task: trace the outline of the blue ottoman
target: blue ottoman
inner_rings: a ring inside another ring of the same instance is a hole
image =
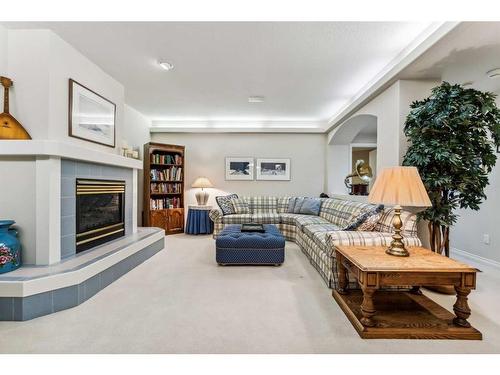
[[[280,266],[284,261],[284,256],[285,240],[283,236],[276,226],[271,224],[264,224],[265,233],[253,232],[241,232],[241,225],[230,225],[226,226],[216,239],[216,260],[219,265],[271,265]]]

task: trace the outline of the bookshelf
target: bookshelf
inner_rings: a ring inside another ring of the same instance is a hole
[[[184,233],[184,187],[185,165],[185,146],[172,145],[149,142],[144,145],[144,179],[143,226],[159,227],[164,229],[166,234]]]

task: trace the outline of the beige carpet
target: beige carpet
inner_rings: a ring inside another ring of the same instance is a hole
[[[478,279],[479,289],[471,294],[470,303],[473,313],[469,321],[484,334],[484,341],[381,340],[361,340],[334,300],[323,281],[294,243],[287,243],[285,264],[281,267],[218,267],[214,261],[214,241],[208,236],[175,235],[167,237],[167,248],[108,287],[83,304],[75,308],[25,322],[0,322],[0,352],[7,353],[302,353],[500,353],[500,326],[498,322],[500,270],[484,268]],[[451,309],[454,297],[433,295],[433,299]]]

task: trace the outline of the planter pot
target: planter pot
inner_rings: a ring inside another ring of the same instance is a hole
[[[15,222],[12,220],[0,220],[0,274],[12,271],[20,267],[21,263],[21,246],[19,241],[17,237],[17,231],[11,227]]]

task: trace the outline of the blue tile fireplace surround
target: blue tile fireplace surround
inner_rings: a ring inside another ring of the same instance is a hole
[[[102,165],[93,163],[75,161],[64,159],[61,162],[61,257],[62,259],[75,255],[76,251],[75,229],[76,225],[76,179],[80,178],[106,180],[124,180],[126,185],[125,192],[125,233],[131,233],[132,227],[132,170],[128,168],[123,168],[115,166]]]

